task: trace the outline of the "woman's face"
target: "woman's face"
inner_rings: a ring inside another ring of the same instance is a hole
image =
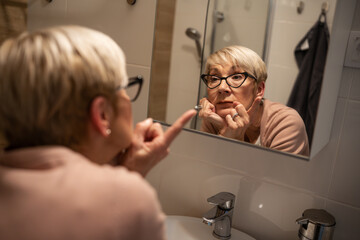
[[[225,80],[222,80],[220,85],[213,89],[207,89],[208,95],[208,100],[215,106],[215,110],[217,114],[224,118],[228,115],[233,107],[233,102],[237,101],[244,105],[245,109],[249,109],[253,102],[256,96],[257,92],[255,90],[256,86],[254,78],[248,77],[242,85],[238,88],[233,88],[228,85]],[[244,70],[231,64],[212,65],[208,74],[213,75],[220,77],[226,77],[233,74],[245,72]]]
[[[112,132],[111,135],[116,144],[120,149],[124,149],[128,147],[131,143],[132,138],[133,134],[133,124],[131,104],[130,100],[125,90],[122,89],[117,92],[116,108],[117,111],[112,124],[111,128]]]

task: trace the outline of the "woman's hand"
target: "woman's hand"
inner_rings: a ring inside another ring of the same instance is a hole
[[[246,132],[248,128],[254,121],[255,114],[258,110],[262,99],[262,97],[256,97],[251,107],[247,110],[245,108],[242,104],[238,102],[234,102],[234,109],[231,110],[231,114],[228,114],[225,118],[226,124],[227,126],[221,130],[220,135],[223,135],[222,136],[239,140],[244,141],[245,135]]]
[[[200,101],[200,106],[201,104],[202,108],[199,112],[199,116],[202,120],[202,123],[201,130],[210,133],[215,134],[219,134],[219,133],[222,128],[226,126],[226,124],[224,120],[215,112],[215,106],[211,103],[206,98],[202,98]]]
[[[173,125],[168,128],[166,132],[163,132],[162,127],[159,123],[153,123],[153,120],[149,118],[137,124],[135,128],[132,142],[129,148],[124,153],[119,155],[119,162],[130,170],[136,171],[145,176],[150,170],[153,167],[161,160],[169,154],[169,147],[171,143],[180,132],[185,124],[196,114],[196,110],[189,110],[182,115]]]

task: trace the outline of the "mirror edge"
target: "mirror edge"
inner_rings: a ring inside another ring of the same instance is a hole
[[[356,7],[356,0],[350,0],[348,1],[337,1],[331,34],[330,35],[330,41],[323,81],[315,126],[313,142],[309,160],[313,159],[325,146],[329,142],[335,111],[336,108],[342,75],[343,65],[349,36]]]
[[[241,144],[248,147],[257,149],[262,151],[267,151],[284,155],[302,160],[308,161],[310,157],[297,154],[294,154],[274,149],[268,148],[250,143],[244,142],[240,142],[237,140],[216,135],[188,128],[182,128],[182,131],[190,132],[191,133],[204,136],[218,139],[222,141],[229,142],[237,144]],[[167,128],[171,126],[172,124],[157,120],[154,119],[153,121],[159,123],[164,127]]]

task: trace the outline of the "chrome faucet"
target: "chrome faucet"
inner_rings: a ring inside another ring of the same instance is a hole
[[[203,215],[203,223],[210,225],[214,224],[213,236],[217,238],[225,240],[226,239],[230,239],[231,237],[232,218],[235,199],[235,195],[231,193],[227,192],[221,192],[207,199],[208,203],[216,206]]]

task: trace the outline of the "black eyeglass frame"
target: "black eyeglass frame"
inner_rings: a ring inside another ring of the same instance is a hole
[[[203,74],[200,76],[203,81],[208,88],[211,89],[217,88],[217,87],[221,85],[222,80],[226,80],[224,81],[228,84],[227,85],[233,88],[238,88],[242,86],[245,81],[248,77],[253,78],[256,82],[257,80],[257,78],[256,78],[252,75],[246,72],[241,72],[243,73],[237,73],[230,75],[226,77],[219,77],[215,75]],[[228,78],[238,74],[242,74],[246,76],[239,86],[235,87],[229,84],[227,80]],[[206,79],[204,78],[207,76],[211,76],[216,77],[220,80],[219,84],[214,87],[209,87]]]
[[[129,100],[132,102],[136,101],[138,97],[140,94],[142,88],[143,82],[143,77],[141,75],[137,75],[137,76],[129,78],[127,86],[123,87],[119,86],[115,90],[126,89],[136,84],[139,84],[138,90],[135,96],[131,99]]]

